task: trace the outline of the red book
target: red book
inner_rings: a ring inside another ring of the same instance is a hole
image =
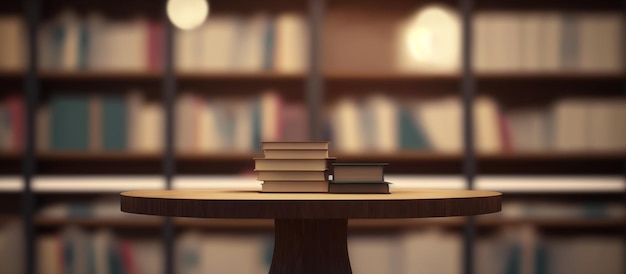
[[[498,111],[498,120],[500,135],[501,142],[503,151],[508,152],[509,152],[513,151],[513,147],[511,135],[510,131],[510,127],[508,121],[502,111]]]
[[[132,244],[127,240],[122,240],[120,243],[120,250],[121,256],[123,263],[124,269],[124,273],[129,274],[136,274],[137,272],[132,250]]]
[[[162,68],[163,52],[164,37],[163,26],[159,21],[155,21],[152,20],[147,24],[148,28],[148,48],[147,52],[148,56],[148,69],[151,71],[158,71]]]
[[[7,98],[6,103],[9,115],[12,134],[12,141],[10,149],[18,151],[22,149],[24,143],[25,131],[25,121],[24,102],[23,97],[19,96],[11,96]]]

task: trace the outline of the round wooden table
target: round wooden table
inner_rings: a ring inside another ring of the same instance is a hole
[[[452,190],[432,190],[396,191],[390,194],[270,193],[260,193],[256,191],[212,190],[142,190],[121,193],[121,210],[125,212],[164,216],[208,218],[275,219],[275,242],[270,274],[285,273],[293,274],[322,273],[351,273],[347,244],[347,227],[348,219],[419,218],[430,217],[466,216],[493,213],[501,210],[501,193],[488,191]]]

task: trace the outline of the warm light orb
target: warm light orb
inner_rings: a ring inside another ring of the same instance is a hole
[[[186,30],[192,29],[201,25],[207,17],[209,12],[209,5],[207,1],[203,0],[168,0],[167,5],[167,14],[170,21],[178,28]]]
[[[460,24],[458,16],[454,11],[443,6],[433,5],[421,9],[412,19],[405,28],[404,39],[405,46],[411,58],[415,61],[417,66],[427,66],[432,69],[454,68],[458,62],[460,39]]]

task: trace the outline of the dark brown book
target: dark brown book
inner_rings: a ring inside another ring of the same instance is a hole
[[[342,182],[384,182],[384,166],[389,165],[386,163],[332,163],[333,171],[333,181]]]
[[[389,183],[387,182],[374,183],[368,182],[345,182],[341,183],[331,182],[329,185],[329,193],[354,194],[389,194]]]

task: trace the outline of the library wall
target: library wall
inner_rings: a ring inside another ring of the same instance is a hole
[[[214,0],[207,21],[194,30],[173,29],[173,66],[177,89],[174,101],[174,189],[261,189],[253,171],[253,158],[261,154],[260,141],[306,141],[315,133],[332,142],[330,154],[348,162],[389,162],[387,181],[393,182],[392,189],[466,189],[463,173],[462,28],[461,12],[455,1],[365,1],[339,0],[325,1],[318,48],[312,45],[308,2],[272,0],[259,2]],[[34,113],[27,113],[25,82],[28,60],[25,14],[18,3],[0,3],[0,273],[24,273],[23,160],[28,115],[34,116],[36,172],[32,178],[37,273],[162,273],[164,266],[163,218],[120,213],[118,193],[131,189],[164,189],[163,167],[165,122],[164,78],[165,20],[162,7],[151,2],[44,0],[36,37],[38,101]],[[473,248],[475,273],[548,273],[552,274],[625,273],[624,261],[626,126],[624,11],[619,3],[572,1],[568,4],[557,1],[476,1],[472,15],[471,74],[475,82],[473,126],[478,167],[475,188],[504,192],[503,212],[476,218],[477,234]],[[355,273],[462,273],[464,218],[436,218],[420,220],[350,220],[349,259]],[[174,273],[265,273],[269,269],[273,247],[272,220],[207,220],[175,218]],[[323,84],[318,90],[307,88],[307,82],[318,72]],[[311,49],[318,49],[319,71],[311,71]],[[320,125],[310,124],[317,117]]]

